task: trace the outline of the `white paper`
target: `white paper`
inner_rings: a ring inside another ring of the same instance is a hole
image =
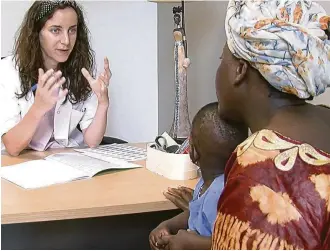
[[[59,162],[43,160],[33,160],[26,162],[10,166],[1,167],[1,177],[22,187],[28,189],[38,188],[55,184],[62,183],[84,178],[88,178],[83,172],[79,170]]]
[[[113,158],[111,162],[93,158],[92,153],[91,156],[86,156],[82,154],[78,153],[58,153],[49,156],[45,158],[49,162],[59,162],[63,164],[68,165],[76,169],[81,171],[89,177],[92,177],[98,173],[105,170],[120,169],[127,169],[131,168],[140,167],[139,165],[128,163],[129,162],[114,159]]]
[[[106,161],[98,159],[78,153],[58,153],[49,156],[44,159],[30,161],[10,166],[1,167],[1,177],[22,187],[27,189],[38,188],[55,184],[68,182],[80,179],[90,178],[99,173],[106,170],[127,169],[140,167],[142,166],[117,159],[113,159]]]

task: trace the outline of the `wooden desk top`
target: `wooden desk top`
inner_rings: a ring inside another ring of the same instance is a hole
[[[136,168],[138,169],[125,170],[98,176],[89,179],[54,185],[48,187],[30,190],[24,189],[4,179],[1,179],[1,223],[4,224],[46,221],[95,217],[148,212],[175,209],[176,207],[163,196],[162,192],[169,187],[175,187],[179,185],[187,186],[193,188],[197,182],[197,179],[185,181],[173,181],[162,177],[153,173],[145,168]],[[1,166],[11,165],[30,160],[40,159],[56,152],[72,151],[72,149],[62,149],[43,152],[26,151],[17,157],[11,157],[2,153]],[[145,160],[138,163],[145,165]]]

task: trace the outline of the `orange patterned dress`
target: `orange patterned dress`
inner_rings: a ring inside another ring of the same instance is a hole
[[[218,213],[212,238],[212,249],[330,249],[330,155],[307,144],[295,141],[270,130],[262,130],[252,135],[248,139],[238,146],[228,162],[225,175],[226,179],[226,184],[218,204]]]

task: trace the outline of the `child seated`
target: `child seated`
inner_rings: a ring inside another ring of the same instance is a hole
[[[211,249],[211,237],[217,213],[217,205],[222,189],[218,189],[224,186],[224,171],[226,163],[236,146],[246,139],[248,135],[248,131],[246,127],[241,125],[230,125],[226,122],[220,119],[218,113],[218,103],[216,102],[207,105],[200,109],[194,118],[192,124],[192,129],[190,139],[190,157],[193,163],[199,166],[201,171],[201,177],[197,184],[193,193],[193,197],[189,204],[189,209],[174,217],[163,222],[150,233],[149,240],[152,249]]]

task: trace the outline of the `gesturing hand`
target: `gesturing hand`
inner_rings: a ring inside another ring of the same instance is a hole
[[[99,105],[108,105],[109,103],[108,88],[110,82],[111,74],[112,76],[109,66],[109,62],[107,58],[104,58],[104,71],[95,79],[91,76],[89,72],[84,68],[83,67],[81,71],[84,77],[86,78],[90,85],[93,91],[96,95],[97,96]]]
[[[38,79],[38,83],[34,103],[39,111],[43,114],[47,112],[55,106],[58,100],[62,99],[63,97],[67,95],[68,91],[67,89],[63,90],[60,94],[59,90],[62,85],[66,81],[64,77],[61,77],[63,72],[59,71],[55,72],[52,68],[45,73],[43,69],[40,68],[38,71],[39,74]]]

